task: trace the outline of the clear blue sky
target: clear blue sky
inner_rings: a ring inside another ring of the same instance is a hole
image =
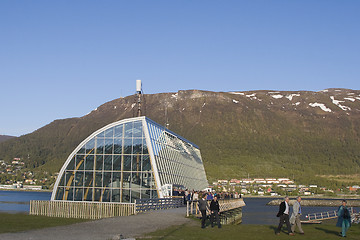
[[[216,91],[277,90],[306,90],[317,91],[328,88],[348,88],[360,90],[360,0],[250,0],[246,1],[176,0],[159,1],[155,0],[113,0],[41,1],[1,0],[0,5],[0,105],[0,134],[17,136],[29,133],[57,119],[83,116],[100,105],[117,98],[135,94],[135,79],[142,79],[145,93],[175,92],[179,90],[196,89]]]

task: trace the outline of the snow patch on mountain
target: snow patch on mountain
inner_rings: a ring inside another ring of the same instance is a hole
[[[178,93],[175,93],[174,95],[173,93],[171,97],[173,98],[177,98],[178,97]]]
[[[285,97],[290,100],[291,101],[292,101],[293,97],[300,96],[300,94],[290,94]]]
[[[332,112],[331,109],[327,108],[324,104],[320,103],[310,103],[308,104],[312,107],[320,107],[323,111],[328,112]]]
[[[238,101],[233,99],[232,101],[237,104],[238,103],[240,102]]]
[[[257,93],[252,93],[254,94],[247,95],[245,96],[251,99],[252,100],[253,99],[257,99],[256,94]]]
[[[350,110],[351,110],[351,108],[347,106],[346,106],[339,104],[346,101],[343,101],[335,100],[334,96],[330,96],[330,100],[331,99],[333,104],[334,104],[340,108],[345,111]]]
[[[231,94],[244,95],[246,94],[242,92],[228,92]]]
[[[348,100],[354,102],[355,102],[355,99],[353,98],[344,98],[344,100]]]
[[[283,95],[279,94],[275,95],[272,95],[270,96],[276,99],[280,99],[284,97]]]

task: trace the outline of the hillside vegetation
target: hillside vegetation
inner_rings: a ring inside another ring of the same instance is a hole
[[[176,93],[165,93],[145,95],[146,108],[142,111],[145,115],[162,125],[168,124],[169,129],[199,145],[209,181],[219,178],[241,178],[249,175],[253,177],[290,177],[305,183],[323,184],[330,180],[323,176],[332,175],[347,175],[360,173],[360,91],[344,89],[330,89],[319,92],[300,91],[292,92],[257,91],[245,92],[213,92],[194,90],[180,91]],[[87,115],[79,118],[56,120],[32,133],[0,143],[0,159],[9,160],[15,157],[21,157],[28,168],[53,172],[59,171],[63,163],[76,146],[94,131],[112,122],[134,116],[135,112],[134,105],[135,95],[105,103]]]

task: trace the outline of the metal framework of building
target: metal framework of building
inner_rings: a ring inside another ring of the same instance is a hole
[[[133,203],[136,199],[157,198],[162,198],[167,196],[171,190],[169,186],[180,186],[193,190],[202,190],[209,186],[198,146],[158,124],[145,116],[122,120],[112,123],[96,131],[78,145],[65,162],[56,181],[51,199],[53,201],[80,201],[126,203]]]

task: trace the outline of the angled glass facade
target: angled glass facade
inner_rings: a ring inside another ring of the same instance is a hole
[[[82,142],[70,155],[62,168],[56,181],[51,200],[74,201],[110,202],[132,202],[140,198],[156,198],[165,196],[161,188],[168,184],[180,185],[190,189],[202,190],[208,186],[200,152],[197,146],[145,117],[139,117],[123,120],[110,124],[95,132]]]

